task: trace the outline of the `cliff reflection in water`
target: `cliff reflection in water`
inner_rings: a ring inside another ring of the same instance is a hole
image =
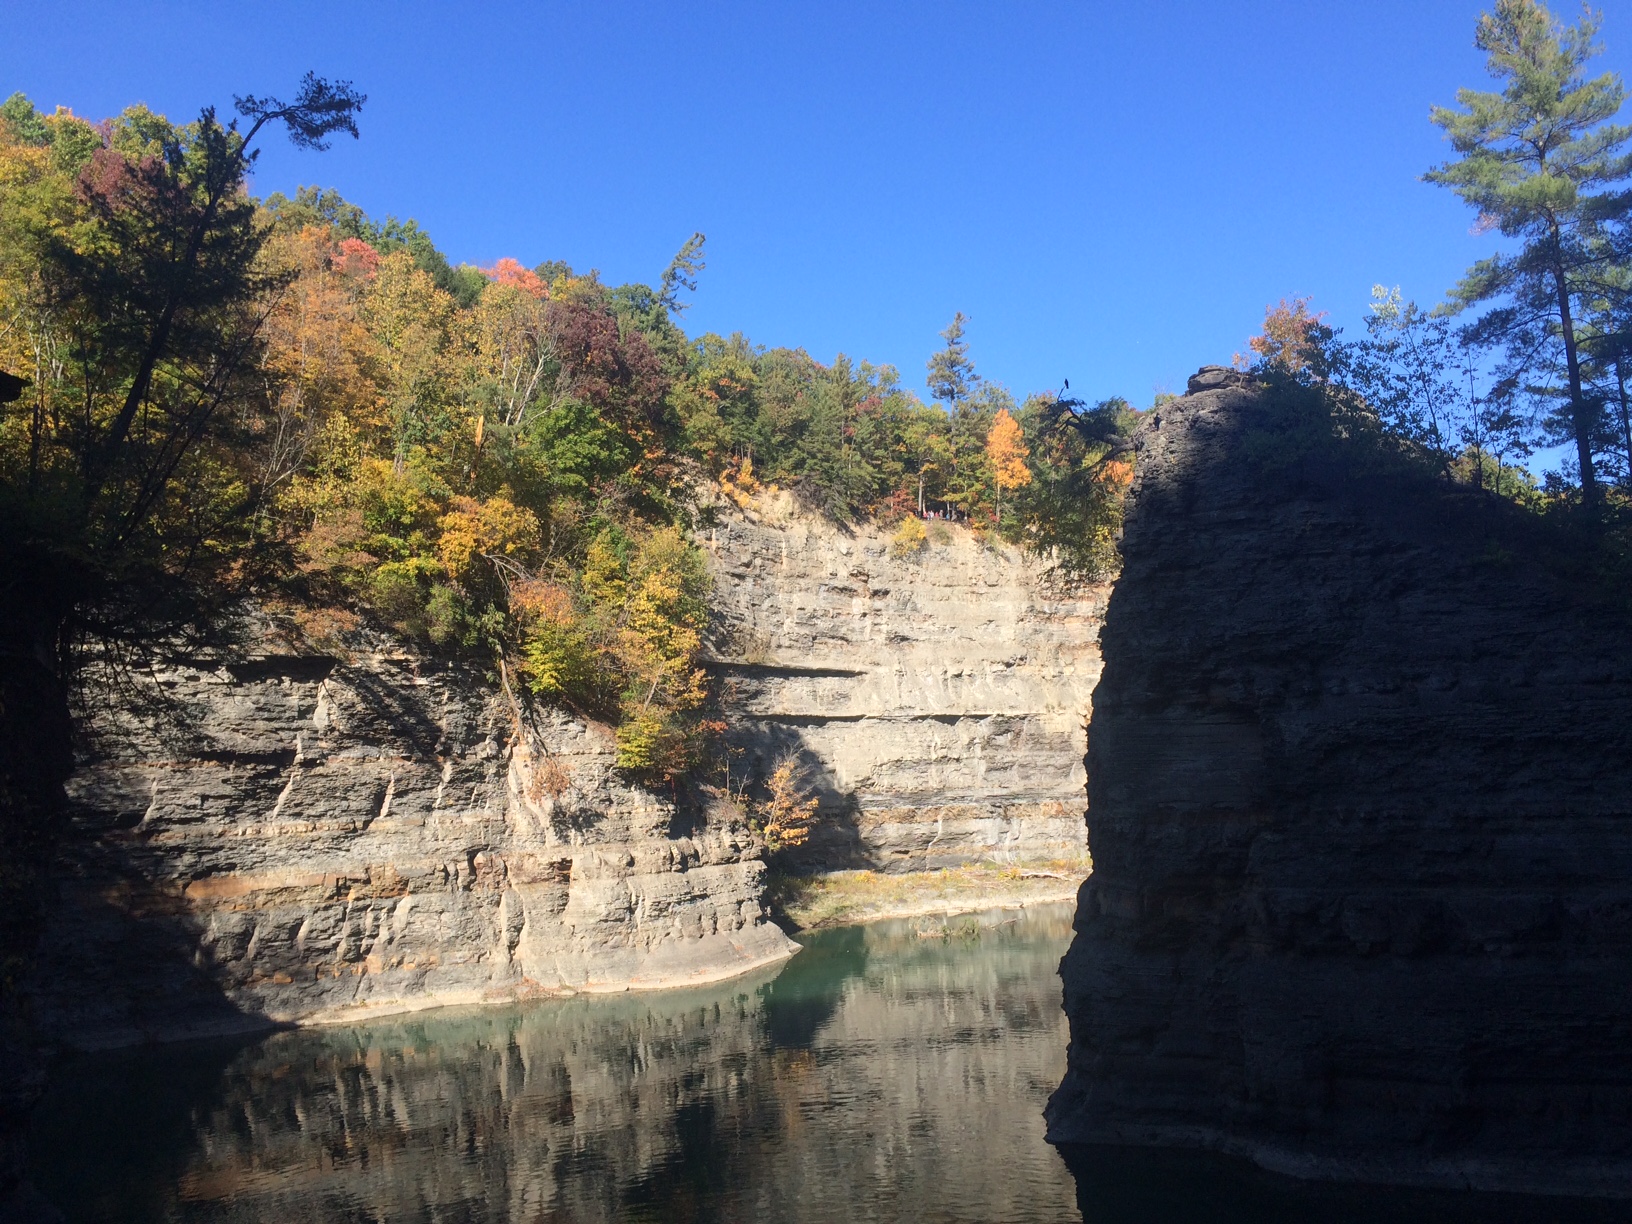
[[[1069,1171],[1042,1139],[1041,1107],[1058,1079],[1067,1037],[1055,968],[1069,938],[1069,905],[1026,913],[888,923],[817,934],[782,971],[697,992],[589,998],[409,1017],[354,1027],[280,1034],[247,1046],[182,1046],[83,1060],[64,1069],[34,1134],[37,1182],[72,1220],[616,1221],[1081,1220]]]

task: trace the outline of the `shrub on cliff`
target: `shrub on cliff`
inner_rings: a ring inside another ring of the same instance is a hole
[[[902,519],[891,539],[890,554],[899,560],[916,555],[924,550],[928,542],[928,533],[922,521],[916,517],[910,516]]]

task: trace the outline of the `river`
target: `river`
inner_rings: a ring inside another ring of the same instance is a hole
[[[481,1009],[447,1009],[353,1026],[285,1032],[246,1042],[184,1043],[74,1059],[58,1068],[30,1138],[34,1181],[71,1221],[401,1224],[663,1222],[1014,1224],[1509,1224],[1623,1220],[1619,1205],[1291,1182],[1220,1158],[1158,1152],[1072,1151],[1072,1170],[1043,1140],[1042,1106],[1061,1075],[1067,1036],[1055,967],[1070,938],[1070,904],[970,916],[881,922],[802,935],[803,951],[777,969],[699,991],[570,998]]]
[[[1059,1078],[1067,1040],[1056,967],[1069,939],[1070,905],[970,916],[876,923],[803,935],[803,950],[777,970],[696,991],[571,998],[482,1009],[441,1010],[353,1026],[278,1033],[250,1043],[188,1043],[78,1059],[59,1069],[32,1136],[36,1183],[71,1221],[578,1221],[1008,1221],[1020,1224],[1081,1220],[1070,1171],[1043,1139],[1042,1106]]]

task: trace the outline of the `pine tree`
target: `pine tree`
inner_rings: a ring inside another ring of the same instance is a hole
[[[950,325],[940,333],[946,343],[945,347],[933,355],[928,363],[927,385],[933,397],[952,408],[968,400],[982,382],[981,378],[975,371],[973,362],[968,355],[968,343],[963,339],[964,329],[969,319],[959,310]]]
[[[1443,130],[1460,157],[1426,173],[1425,180],[1449,187],[1478,210],[1480,225],[1524,242],[1517,254],[1499,254],[1476,264],[1451,294],[1459,310],[1486,302],[1501,302],[1473,325],[1475,338],[1505,343],[1517,365],[1538,341],[1562,357],[1567,383],[1566,424],[1576,446],[1584,502],[1591,507],[1599,499],[1592,448],[1596,409],[1583,392],[1575,306],[1590,291],[1588,280],[1600,245],[1591,241],[1598,228],[1632,210],[1632,196],[1607,189],[1632,175],[1632,156],[1621,150],[1632,137],[1632,127],[1608,123],[1621,109],[1625,90],[1617,73],[1584,80],[1583,67],[1601,49],[1594,41],[1600,21],[1590,12],[1575,26],[1565,26],[1535,0],[1497,0],[1495,12],[1480,17],[1475,44],[1487,54],[1488,71],[1503,84],[1502,92],[1457,91],[1461,110],[1434,107],[1430,119]]]

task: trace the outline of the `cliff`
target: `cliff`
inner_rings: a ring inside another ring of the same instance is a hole
[[[1215,368],[1142,426],[1122,548],[1125,566],[1107,611],[1088,759],[1093,876],[1081,890],[1074,942],[1061,967],[1071,1031],[1068,1074],[1048,1110],[1052,1141],[1215,1148],[1300,1176],[1624,1196],[1632,1180],[1632,733],[1632,642],[1624,609],[1599,602],[1543,527],[1496,502],[1390,466],[1383,453],[1339,441],[1306,399],[1254,390]]]
[[[889,531],[865,523],[846,528],[797,508],[789,494],[770,493],[741,510],[730,507],[701,539],[713,559],[721,658],[714,664],[727,693],[744,770],[763,770],[782,753],[795,752],[806,764],[823,803],[817,835],[791,861],[809,870],[867,867],[896,871],[930,869],[977,860],[1022,861],[1083,858],[1087,844],[1083,813],[1082,730],[1099,670],[1098,629],[1108,588],[1051,582],[1044,566],[999,543],[981,543],[962,527],[932,522],[927,546],[905,556],[892,556]]]
[[[490,679],[364,635],[340,658],[289,645],[272,621],[252,615],[234,628],[237,645],[164,661],[151,684],[93,675],[92,714],[80,724],[81,759],[68,783],[71,818],[30,992],[34,1020],[57,1040],[92,1047],[552,993],[685,985],[749,970],[789,955],[793,945],[766,919],[758,848],[732,803],[697,810],[619,779],[608,729],[544,708],[524,718]],[[714,564],[718,671],[743,777],[794,751],[804,761],[825,805],[817,836],[791,861],[806,868],[873,866],[904,870],[983,860],[1083,859],[1081,726],[1099,661],[1095,639],[1104,590],[1051,587],[1041,567],[953,528],[912,558],[891,558],[886,534],[868,527],[846,531],[771,494],[703,535]]]
[[[729,807],[689,816],[663,797],[618,780],[609,731],[551,710],[525,723],[489,681],[372,639],[344,659],[289,652],[265,621],[242,625],[243,648],[171,660],[156,672],[163,702],[106,701],[84,732],[88,753],[67,783],[73,818],[31,990],[34,1020],[54,1040],[97,1046],[553,993],[683,985],[724,977],[784,958],[795,949],[763,912],[757,849]]]

